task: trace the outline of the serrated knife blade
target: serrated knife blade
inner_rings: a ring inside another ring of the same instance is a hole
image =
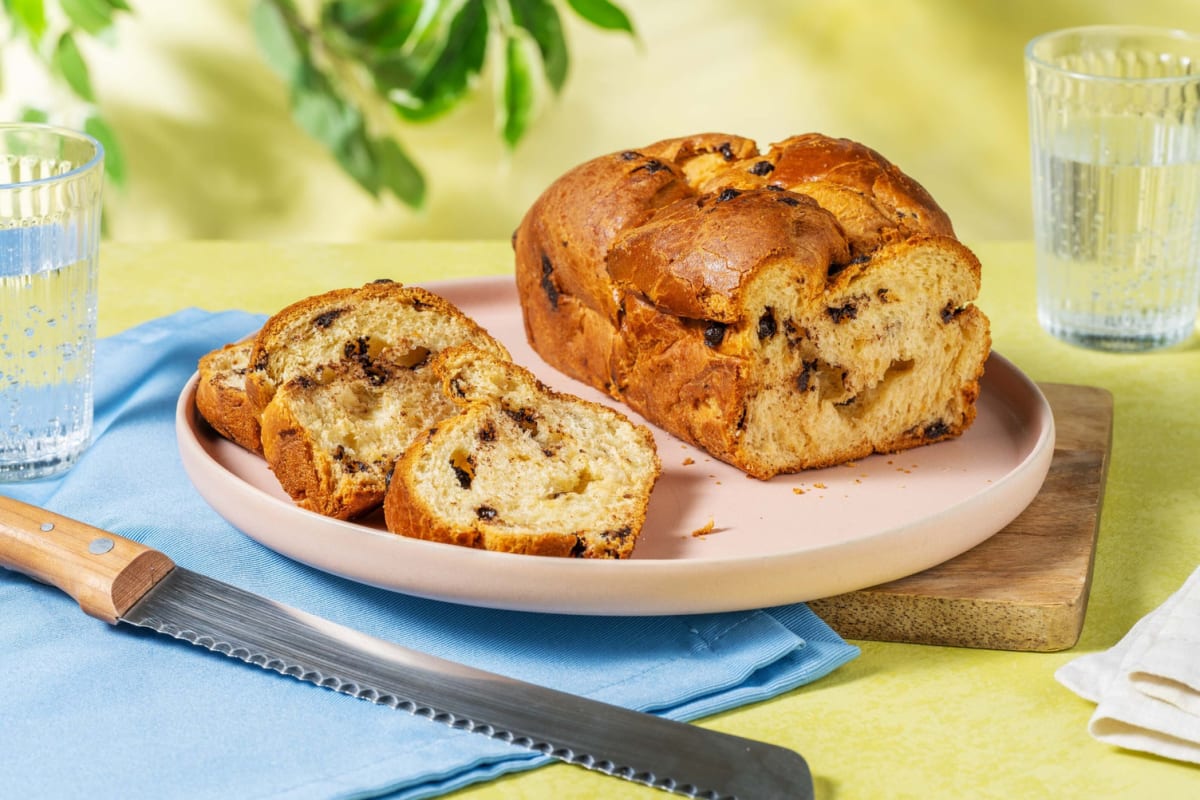
[[[75,599],[86,613],[112,624],[123,623],[148,628],[310,683],[410,712],[453,727],[487,735],[566,762],[689,797],[746,800],[814,797],[810,768],[799,754],[781,747],[673,721],[498,675],[382,640],[175,565],[165,554],[101,529],[7,497],[0,497],[0,565],[57,587]]]

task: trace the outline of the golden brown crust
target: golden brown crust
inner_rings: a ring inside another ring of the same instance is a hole
[[[589,160],[546,189],[514,234],[517,285],[529,343],[549,364],[627,403],[647,419],[759,478],[940,440],[963,432],[973,419],[979,380],[990,346],[987,318],[971,304],[979,289],[979,260],[954,237],[949,218],[923,187],[872,149],[855,142],[813,134],[787,138],[763,153],[747,138],[708,132]],[[657,183],[647,191],[647,171]]]
[[[260,454],[262,450],[260,425],[257,412],[250,403],[244,388],[245,367],[248,363],[252,341],[226,344],[199,359],[195,402],[199,413],[219,434],[248,450]]]
[[[815,293],[823,286],[830,264],[845,264],[850,256],[836,219],[807,196],[771,189],[742,190],[727,188],[720,191],[683,199],[659,210],[649,221],[617,238],[607,256],[610,277],[618,287],[643,296],[661,311],[686,318],[732,323],[742,314],[742,287],[764,263],[787,258]]]

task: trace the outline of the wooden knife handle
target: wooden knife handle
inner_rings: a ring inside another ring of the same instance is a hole
[[[158,551],[117,535],[8,497],[0,496],[0,565],[22,573],[58,588],[73,598],[87,614],[113,624],[176,565],[166,556]]]

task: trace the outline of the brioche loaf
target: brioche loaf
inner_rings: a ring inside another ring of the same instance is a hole
[[[922,187],[875,151],[851,141],[812,134],[790,138],[761,153],[751,139],[707,133],[602,156],[576,167],[554,182],[529,209],[513,236],[517,285],[528,341],[548,364],[623,401],[646,419],[758,478],[840,463],[876,452],[895,451],[960,435],[974,419],[979,380],[990,349],[989,321],[973,303],[980,286],[980,263],[955,237],[949,219]]]
[[[382,280],[357,289],[342,289],[300,300],[269,318],[255,338],[245,383],[247,395],[260,412],[263,455],[282,486],[299,506],[329,516],[349,519],[381,505],[392,463],[421,431],[456,409],[441,392],[439,379],[429,367],[430,358],[447,347],[469,343],[498,358],[508,358],[507,349],[443,298],[419,288]]]
[[[446,350],[433,359],[432,370],[440,376],[443,393],[461,408],[414,441],[395,465],[384,507],[386,526],[395,533],[471,547],[515,553],[593,558],[624,558],[632,552],[643,525],[650,494],[661,469],[651,432],[606,407],[548,389],[525,369],[470,345]]]
[[[253,339],[228,344],[202,356],[198,365],[198,380],[196,388],[196,404],[198,413],[221,435],[246,449],[258,454],[262,454],[261,431],[257,412],[250,403],[245,393],[245,376],[249,365]]]

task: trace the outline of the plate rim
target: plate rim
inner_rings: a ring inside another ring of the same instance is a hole
[[[1018,464],[985,489],[912,522],[879,530],[865,536],[786,553],[614,560],[562,559],[487,551],[399,536],[351,521],[328,518],[300,508],[247,482],[220,462],[201,442],[202,427],[194,400],[199,373],[193,373],[178,396],[175,423],[177,444],[186,474],[207,503],[241,533],[284,556],[329,573],[377,587],[425,598],[500,609],[584,615],[653,615],[737,611],[802,602],[861,589],[920,572],[971,549],[1006,527],[1039,493],[1054,453],[1055,423],[1048,401],[1035,383],[1006,358],[993,350],[989,355],[984,378],[986,387],[999,380],[1029,405],[1031,420],[1039,426],[1036,440]],[[945,518],[969,516],[976,507],[996,505],[998,499],[1007,512],[968,536],[955,539],[955,547],[941,549],[936,562],[902,565],[884,574],[866,572],[860,580],[816,580],[808,592],[790,585],[787,572],[799,561],[826,562],[831,569],[849,553],[876,545],[880,539],[893,540],[916,535]],[[381,580],[373,569],[351,568],[314,553],[311,542],[262,535],[250,513],[251,507],[264,505],[294,520],[312,538],[311,528],[320,528],[330,542],[349,536],[369,552],[382,552],[397,559],[425,561],[428,572],[440,567],[466,571],[476,581],[448,587],[445,580],[428,581],[410,574],[403,581]],[[512,283],[511,275],[420,283],[425,289],[450,291]],[[212,484],[223,487],[229,496],[222,498]],[[570,593],[550,590],[569,583]],[[836,592],[826,590],[832,582],[842,585]],[[250,503],[239,510],[237,498]],[[752,587],[737,586],[752,578]]]

